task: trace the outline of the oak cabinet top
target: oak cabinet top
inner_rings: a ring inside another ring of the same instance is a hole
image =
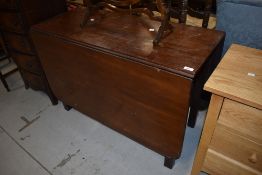
[[[204,89],[218,95],[226,97],[255,107],[262,110],[262,50],[251,48],[235,44],[233,44],[227,52],[222,60],[205,85]]]

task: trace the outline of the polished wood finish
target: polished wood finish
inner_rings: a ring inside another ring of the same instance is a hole
[[[62,35],[66,35],[75,40],[78,40],[87,44],[88,45],[97,45],[100,49],[115,50],[117,51],[117,55],[124,53],[134,60],[142,63],[146,62],[150,65],[188,77],[192,79],[194,78],[190,103],[190,111],[188,126],[194,127],[198,110],[200,109],[200,104],[202,89],[203,85],[215,67],[219,62],[223,45],[224,34],[216,31],[199,29],[182,25],[175,26],[177,29],[173,31],[174,35],[170,35],[168,41],[164,42],[162,46],[158,47],[157,54],[151,43],[157,32],[149,32],[149,29],[156,29],[159,27],[159,23],[145,18],[138,23],[133,17],[132,15],[126,15],[126,18],[115,19],[122,14],[114,13],[116,16],[109,15],[113,21],[112,23],[107,23],[106,27],[103,27],[100,23],[101,19],[94,16],[94,18],[101,27],[97,28],[97,25],[91,26],[84,29],[80,28],[81,19],[85,13],[81,9],[73,13],[68,13],[56,19],[58,21],[45,25],[41,26],[41,30],[45,30],[47,26],[55,33]],[[138,32],[133,32],[132,26],[136,26],[139,25],[140,31]],[[61,27],[61,21],[68,21],[68,26]],[[189,71],[184,69],[185,65],[195,70]],[[69,36],[72,33],[77,33],[83,31],[77,36]],[[137,47],[118,47],[128,44]],[[177,55],[178,58],[183,58],[183,62],[181,59],[169,59]],[[90,40],[86,35],[88,33],[93,34],[88,37],[95,39]],[[202,76],[195,76],[196,70]],[[178,40],[182,41],[180,44],[174,42]],[[197,37],[192,40],[192,34]],[[181,49],[172,49],[180,46]],[[192,57],[194,57],[194,62],[192,62]],[[103,36],[103,41],[101,40],[101,36]],[[187,41],[185,46],[184,41]],[[125,24],[127,20],[129,23]],[[119,33],[117,36],[113,35]],[[105,30],[107,28],[110,30]],[[138,57],[142,59],[137,59]]]
[[[177,11],[172,8],[171,3],[172,5],[171,0],[164,1],[162,0],[157,0],[153,2],[149,3],[143,3],[143,1],[139,0],[102,0],[97,3],[93,4],[92,5],[91,0],[88,0],[83,3],[86,5],[86,10],[85,14],[81,23],[81,27],[86,27],[84,26],[95,24],[93,23],[95,22],[90,20],[93,14],[93,12],[98,10],[99,9],[104,8],[109,9],[116,12],[125,14],[146,15],[152,20],[161,21],[161,24],[153,41],[153,43],[156,47],[159,44],[160,40],[164,38],[168,33],[172,32],[172,25],[170,24],[171,14],[177,13]],[[153,9],[151,8],[153,3],[154,3],[156,7],[155,8],[161,15],[161,17],[157,16],[153,13]],[[179,16],[179,23],[183,17],[181,17],[183,13],[183,10],[182,10],[178,12]],[[184,6],[185,3],[182,3],[182,6]],[[180,8],[183,9],[182,7]]]
[[[217,97],[221,99],[220,105],[216,107],[214,98],[211,101],[209,111],[214,109],[214,113],[208,113],[205,123],[192,171],[192,175],[198,175],[201,170],[211,174],[255,174],[257,175],[262,173],[262,139],[261,135],[262,115],[262,102],[261,81],[260,77],[262,73],[261,61],[262,51],[238,45],[232,45],[229,50],[205,85],[205,89],[209,90],[213,93],[212,97]]]
[[[188,26],[180,24],[173,26],[177,29],[162,41],[159,46],[155,47],[152,42],[157,32],[149,32],[150,28],[156,29],[160,26],[159,22],[153,21],[144,16],[124,15],[120,13],[105,11],[106,17],[93,25],[83,28],[79,25],[84,14],[84,10],[78,9],[34,26],[31,33],[49,82],[55,94],[63,103],[76,109],[155,151],[166,157],[165,164],[171,168],[175,158],[179,158],[182,148],[189,106],[193,107],[191,96],[202,92],[195,91],[195,85],[200,85],[207,75],[203,74],[211,70],[214,60],[219,58],[225,33]],[[184,70],[185,66],[192,67],[193,71]]]
[[[78,46],[73,43],[69,44],[62,41],[56,38],[40,35],[35,35],[34,40],[37,44],[39,53],[50,84],[57,98],[66,104],[92,117],[110,127],[147,146],[165,156],[177,158],[180,152],[184,135],[184,129],[186,124],[191,84],[190,80],[178,76],[174,76],[168,72],[140,64],[103,53],[92,50],[93,49]],[[52,48],[62,48],[68,51],[63,53],[57,49],[56,53]],[[79,53],[79,55],[72,61],[75,53]],[[67,65],[70,65],[70,69],[66,69]],[[48,54],[52,51],[52,55]]]
[[[57,15],[66,11],[66,4],[65,0],[58,0],[54,1],[50,0],[43,0],[39,1],[33,0],[0,0],[0,28],[3,32],[3,36],[4,42],[10,54],[18,66],[20,72],[25,84],[26,88],[31,88],[37,90],[41,90],[47,93],[51,100],[53,104],[57,104],[57,99],[53,94],[49,86],[36,52],[34,48],[34,45],[29,34],[30,26],[39,22],[47,19],[53,16]]]

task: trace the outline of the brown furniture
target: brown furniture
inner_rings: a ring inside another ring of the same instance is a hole
[[[64,0],[7,0],[0,0],[0,28],[3,32],[3,38],[9,52],[12,57],[18,66],[20,72],[24,81],[26,89],[29,87],[36,90],[42,90],[48,94],[53,104],[57,104],[57,100],[51,91],[43,71],[33,44],[29,35],[30,26],[58,14],[66,11],[66,4]]]
[[[262,114],[262,83],[261,79],[262,73],[262,50],[258,50],[238,45],[232,45],[218,66],[205,85],[205,89],[213,93],[212,97],[197,153],[195,159],[192,171],[192,175],[198,175],[201,170],[211,174],[242,175],[261,175],[262,173]]]
[[[189,124],[194,125],[200,98],[201,89],[211,70],[219,59],[223,45],[224,33],[216,31],[176,24],[174,32],[163,40],[158,47],[153,47],[152,41],[157,33],[148,29],[158,29],[160,23],[143,16],[125,15],[117,13],[105,12],[107,16],[95,24],[82,29],[80,25],[84,12],[81,8],[73,12],[69,12],[40,24],[33,26],[31,33],[33,40],[36,44],[40,59],[53,92],[65,105],[67,109],[71,106],[89,116],[153,150],[165,156],[165,165],[171,168],[175,159],[180,157],[188,114],[189,105],[191,109]]]
[[[158,28],[157,33],[153,42],[154,45],[158,45],[162,38],[163,38],[173,30],[170,20],[172,16],[178,18],[180,23],[185,23],[186,19],[186,0],[181,0],[175,3],[177,4],[176,9],[172,5],[173,1],[169,0],[162,0],[148,1],[148,2],[141,0],[100,0],[93,4],[91,0],[84,0],[84,4],[86,7],[86,11],[83,19],[81,23],[81,27],[85,27],[87,25],[91,25],[96,22],[90,20],[90,19],[94,11],[98,9],[105,8],[109,9],[112,11],[120,12],[124,14],[132,14],[141,16],[142,15],[146,15],[152,20],[160,21],[161,23],[160,27]],[[158,11],[160,14],[160,16],[155,14],[153,11]]]

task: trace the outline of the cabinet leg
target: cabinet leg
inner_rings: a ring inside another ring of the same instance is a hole
[[[164,164],[165,167],[172,169],[175,164],[175,158],[165,157]]]
[[[48,94],[51,101],[52,105],[57,105],[58,103],[58,99],[53,95]]]
[[[52,91],[45,76],[46,75],[42,75],[43,81],[45,85],[44,84],[45,88],[44,92],[47,93],[48,97],[49,95],[50,100],[53,105],[57,105],[58,103],[58,99],[57,98]]]
[[[187,124],[189,127],[194,128],[195,127],[198,111],[198,109],[193,106],[191,106],[190,109],[190,111]]]
[[[27,81],[23,79],[25,88],[26,90],[29,89],[29,85]]]
[[[29,85],[25,78],[24,77],[22,70],[19,69],[20,74],[22,79],[24,83],[25,89],[29,89]]]
[[[196,119],[197,121],[197,116],[199,108],[199,103],[201,99],[202,86],[201,79],[198,79],[193,82],[190,101],[190,111],[188,119],[187,126],[192,127],[190,128],[194,128],[195,127]]]
[[[68,111],[69,111],[72,107],[64,103],[63,102],[64,109]]]
[[[205,8],[203,17],[203,21],[202,26],[203,28],[207,28],[208,26],[210,16],[212,4],[212,0],[206,0]]]
[[[1,73],[0,71],[0,79],[2,82],[4,86],[8,92],[10,91],[9,87],[5,79],[5,78]]]
[[[50,88],[48,84],[44,85],[46,86],[46,91],[45,91],[49,97],[50,100],[53,105],[57,105],[58,103],[58,99],[57,98],[53,93]]]

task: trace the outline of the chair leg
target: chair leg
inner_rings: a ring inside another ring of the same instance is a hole
[[[212,0],[206,0],[205,9],[204,10],[203,21],[202,26],[203,28],[207,28],[208,26],[210,16],[212,4]]]
[[[210,14],[210,12],[205,12],[203,19],[202,27],[205,28],[209,27],[208,26]]]
[[[187,1],[189,0],[182,0],[180,3],[180,8],[181,10],[179,19],[179,23],[186,23],[187,17],[187,6],[188,2]]]
[[[8,92],[10,91],[9,87],[4,77],[1,73],[0,71],[0,78],[4,86]]]

